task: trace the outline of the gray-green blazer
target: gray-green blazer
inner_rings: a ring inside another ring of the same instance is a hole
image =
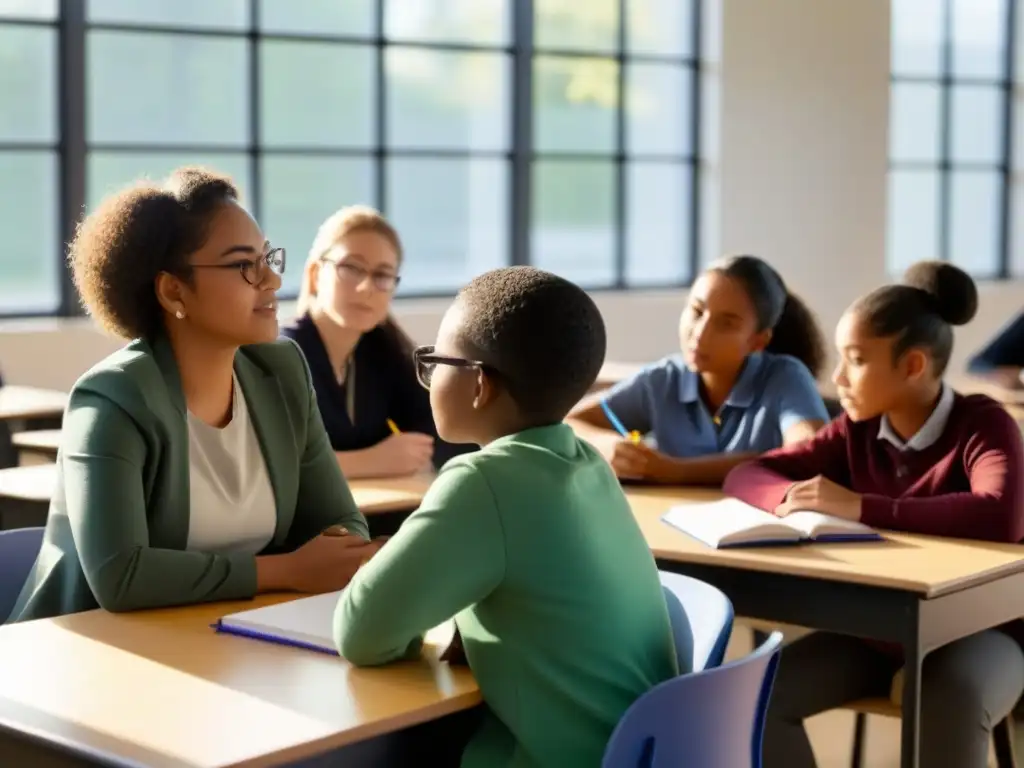
[[[185,402],[177,366],[167,340],[135,341],[98,364],[75,384],[65,413],[54,496],[50,506],[42,548],[8,621],[21,621],[99,608],[120,611],[252,597],[256,590],[256,564],[254,555],[220,555],[186,550],[190,519],[189,442]],[[233,365],[260,442],[276,501],[277,521],[274,537],[262,554],[289,552],[336,523],[367,537],[367,526],[342,475],[323,426],[304,357],[294,342],[284,340],[240,348]]]

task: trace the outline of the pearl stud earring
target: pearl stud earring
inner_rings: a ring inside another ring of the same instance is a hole
[[[175,313],[175,317],[180,320],[184,319],[185,315],[184,311],[180,309],[178,309]]]

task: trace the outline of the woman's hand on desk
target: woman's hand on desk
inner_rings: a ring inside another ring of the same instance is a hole
[[[286,588],[291,590],[312,593],[328,592],[343,589],[361,566],[371,558],[383,545],[387,539],[383,538],[368,541],[356,535],[329,529],[293,552],[283,556],[286,560],[285,576]]]
[[[808,510],[859,522],[861,515],[861,495],[833,482],[827,478],[819,475],[811,479],[797,482],[791,486],[784,501],[775,510],[776,515],[783,517],[793,512]]]

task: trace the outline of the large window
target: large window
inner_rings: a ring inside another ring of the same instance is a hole
[[[949,260],[980,278],[1002,278],[1016,272],[1011,254],[1011,213],[1013,202],[1013,109],[1017,0],[893,0],[892,77],[890,118],[889,267],[897,273],[916,260],[935,258]]]
[[[510,263],[534,263],[594,288],[677,285],[692,278],[697,252],[699,0],[80,0],[0,0],[0,224],[7,236],[0,260],[0,313],[74,311],[76,302],[63,265],[63,251],[77,220],[106,194],[139,177],[159,178],[181,164],[205,164],[232,175],[270,238],[291,251],[284,294],[296,293],[305,255],[320,222],[343,204],[368,203],[381,209],[397,224],[406,246],[403,295],[449,294],[479,271]]]

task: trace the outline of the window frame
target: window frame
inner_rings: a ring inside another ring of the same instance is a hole
[[[938,193],[936,225],[937,254],[920,257],[952,261],[953,183],[958,172],[982,171],[995,174],[999,180],[998,214],[996,239],[997,259],[995,272],[976,275],[981,280],[1004,281],[1013,279],[1012,260],[1012,213],[1014,189],[1013,169],[1015,148],[1014,141],[1017,28],[1019,9],[1017,0],[1005,0],[1004,47],[998,78],[957,75],[954,70],[954,10],[956,0],[940,0],[942,17],[939,70],[936,76],[903,74],[890,70],[890,115],[895,92],[892,86],[898,84],[936,86],[939,92],[938,139],[939,149],[936,161],[901,160],[894,158],[891,143],[889,151],[889,177],[891,182],[893,171],[919,171],[936,172],[938,179]],[[959,161],[953,157],[953,96],[959,86],[981,86],[998,89],[1001,101],[999,111],[1002,132],[996,163]],[[892,271],[893,255],[886,249],[887,271]]]
[[[534,0],[509,0],[509,35],[505,44],[480,44],[392,39],[385,35],[385,3],[397,0],[375,0],[373,30],[370,36],[262,31],[259,18],[260,0],[248,0],[249,25],[243,30],[197,26],[88,21],[85,0],[59,0],[57,18],[50,20],[2,17],[0,24],[50,27],[57,29],[58,121],[56,143],[0,143],[0,149],[49,149],[57,151],[61,251],[53,255],[61,263],[57,317],[84,314],[67,264],[66,249],[88,204],[87,167],[91,151],[110,153],[179,151],[201,153],[245,153],[250,173],[245,198],[258,221],[263,217],[262,158],[268,156],[369,158],[373,165],[374,197],[370,202],[387,215],[387,161],[393,157],[463,158],[501,158],[508,162],[508,241],[505,264],[516,265],[531,264],[531,178],[534,159],[556,159],[557,155],[534,150],[533,68],[535,55],[548,54],[614,59],[618,67],[618,99],[614,153],[599,158],[612,161],[615,169],[614,252],[614,280],[609,284],[591,286],[594,290],[675,289],[689,285],[699,272],[701,236],[703,0],[693,0],[691,52],[688,57],[630,52],[628,45],[629,0],[616,0],[620,17],[615,51],[534,49]],[[163,145],[151,143],[88,142],[87,135],[87,41],[90,31],[149,33],[244,39],[247,47],[248,144],[239,148],[204,144]],[[398,47],[437,51],[502,53],[511,57],[509,145],[507,151],[395,148],[388,144],[386,55],[389,49]],[[374,50],[375,107],[373,144],[368,148],[267,147],[262,142],[260,114],[260,53],[262,40],[368,45]],[[663,159],[689,169],[688,210],[680,212],[690,220],[682,254],[684,280],[647,284],[627,283],[629,201],[627,179],[631,161],[655,161]],[[690,89],[685,112],[692,150],[685,156],[632,153],[627,144],[628,65],[645,62],[667,64],[686,70]],[[402,292],[401,298],[451,297],[452,291],[422,291]],[[52,309],[0,313],[0,317],[54,316]],[[281,298],[293,299],[290,291]]]

